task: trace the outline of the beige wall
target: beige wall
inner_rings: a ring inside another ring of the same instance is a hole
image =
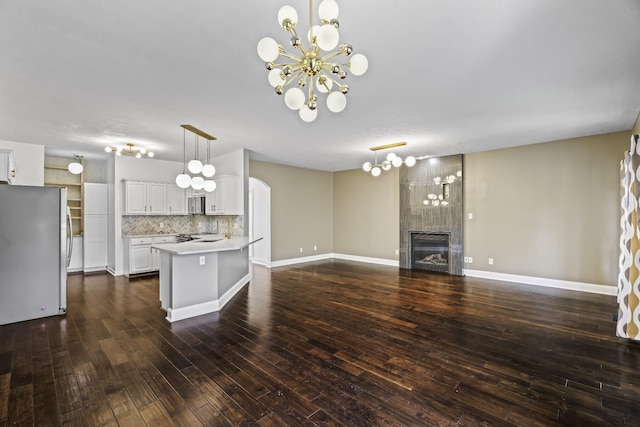
[[[249,161],[249,176],[263,180],[271,189],[271,261],[276,261],[322,254],[332,252],[333,208],[333,178],[332,173],[255,161]],[[314,244],[318,249],[314,252]],[[299,248],[303,248],[302,254]]]
[[[376,177],[359,169],[334,173],[333,198],[334,203],[333,220],[333,239],[334,245],[333,252],[340,254],[386,259],[391,260],[398,260],[396,253],[399,243],[399,176],[398,169],[394,168]]]
[[[465,266],[470,269],[614,286],[617,274],[619,206],[619,163],[629,144],[630,132],[615,133],[464,155],[465,211],[465,256],[472,256],[474,262]],[[487,264],[490,257],[494,259],[494,265]],[[468,219],[468,213],[473,213],[473,219]]]
[[[632,130],[632,134],[640,134],[640,114],[639,114],[636,121],[634,126]]]
[[[465,265],[466,269],[615,286],[617,271],[619,208],[619,162],[629,145],[630,131],[464,155],[465,255],[473,257],[474,263]],[[395,260],[399,242],[399,173],[393,170],[374,178],[359,169],[332,173],[250,161],[250,175],[266,182],[272,190],[272,260],[276,261],[311,255],[309,249],[315,244],[320,245],[317,254],[332,253]],[[494,265],[488,265],[488,257],[494,258]],[[468,213],[473,213],[473,220],[468,220]]]

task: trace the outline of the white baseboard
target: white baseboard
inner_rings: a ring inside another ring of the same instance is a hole
[[[322,260],[329,259],[333,258],[332,254],[322,254],[318,255],[303,257],[289,259],[272,262],[269,267],[278,267],[291,265],[310,262]]]
[[[330,259],[340,259],[361,262],[385,265],[399,267],[399,261],[395,260],[349,255],[345,254],[327,253],[328,254],[323,254],[305,257],[294,258],[272,262],[270,265],[262,264],[268,267],[276,267],[292,265],[309,262]]]
[[[399,261],[397,260],[368,257],[357,256],[344,254],[331,254],[333,258],[360,262],[377,264],[391,266],[399,267]]]
[[[606,295],[617,295],[617,287],[587,283],[560,280],[536,277],[509,274],[475,270],[464,269],[463,274],[472,277],[482,278],[500,281],[512,282],[539,286],[548,287],[594,293]]]
[[[172,309],[170,308],[166,310],[167,312],[166,320],[173,322],[218,311],[224,307],[233,297],[238,292],[251,280],[251,272],[242,278],[235,284],[222,296],[215,300],[205,302],[189,306]]]

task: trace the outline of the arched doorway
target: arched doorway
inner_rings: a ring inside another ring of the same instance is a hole
[[[270,267],[271,265],[271,259],[270,206],[270,187],[264,182],[256,178],[249,177],[249,238],[262,237],[262,239],[254,244],[249,246],[249,255],[252,262]]]

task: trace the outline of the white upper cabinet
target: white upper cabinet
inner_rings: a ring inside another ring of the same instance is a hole
[[[162,183],[152,183],[136,181],[125,181],[125,190],[124,194],[125,204],[124,215],[131,215],[167,214],[167,205],[166,184]]]
[[[15,162],[12,150],[4,150],[0,150],[0,182],[8,183],[9,184],[13,184],[15,180],[16,172]]]
[[[205,214],[210,215],[243,215],[244,212],[242,188],[239,176],[231,175],[223,175],[213,179],[216,183],[216,189],[212,192],[206,193],[206,207]]]
[[[167,215],[187,215],[187,193],[186,189],[181,188],[174,184],[166,184],[167,204],[168,204]]]

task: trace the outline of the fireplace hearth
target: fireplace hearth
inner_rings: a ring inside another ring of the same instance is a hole
[[[449,257],[450,255],[450,233],[426,232],[410,232],[410,250],[411,268],[444,273],[450,273]]]

